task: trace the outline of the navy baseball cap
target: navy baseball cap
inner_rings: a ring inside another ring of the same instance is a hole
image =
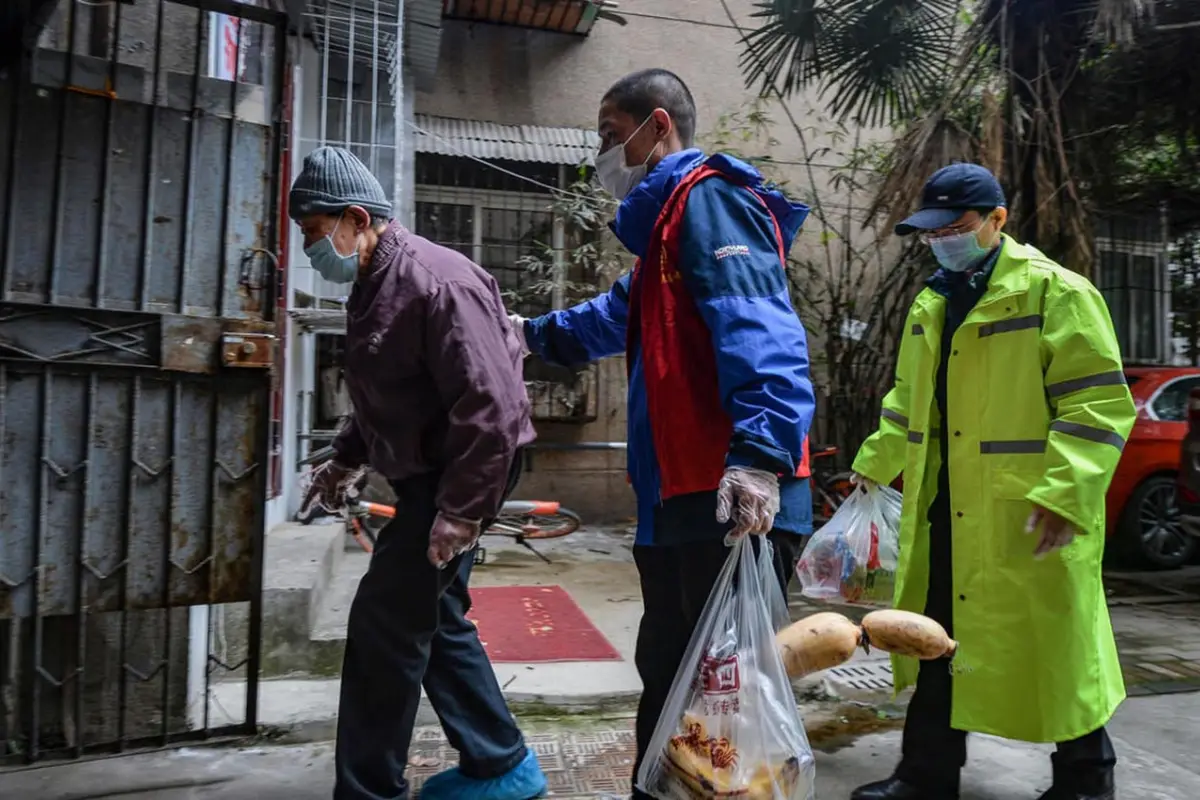
[[[931,176],[924,187],[921,205],[919,210],[895,226],[895,234],[905,236],[917,231],[937,230],[952,224],[967,211],[973,209],[990,209],[1006,206],[1006,201],[1003,190],[995,176],[987,169],[977,164],[965,163],[955,163],[940,169]]]

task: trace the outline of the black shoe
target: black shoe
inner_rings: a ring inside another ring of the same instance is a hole
[[[1076,776],[1073,789],[1074,794],[1068,796],[1073,800],[1116,800],[1114,769],[1108,766],[1106,769],[1096,770]]]
[[[859,787],[851,793],[850,800],[958,800],[958,793],[931,793],[896,778],[891,778]]]
[[[1081,770],[1077,766],[1073,769],[1061,763],[1055,753],[1052,758],[1054,776],[1051,788],[1041,796],[1040,800],[1116,800],[1114,772],[1111,767],[1090,768]]]

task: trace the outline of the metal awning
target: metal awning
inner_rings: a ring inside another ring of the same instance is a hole
[[[576,166],[582,163],[592,166],[600,137],[594,131],[576,128],[523,125],[508,125],[491,122],[450,118],[417,114],[415,118],[414,145],[416,153],[422,153]]]
[[[585,36],[589,33],[601,9],[617,5],[609,0],[443,0],[443,14],[444,18],[474,22],[483,22]]]

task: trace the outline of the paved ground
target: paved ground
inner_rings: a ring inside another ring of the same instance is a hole
[[[329,800],[332,783],[332,748],[325,743],[236,749],[187,749],[0,775],[0,797],[45,800],[130,800],[142,797],[164,800]],[[1200,769],[1194,757],[1194,733],[1200,713],[1200,694],[1132,699],[1121,710],[1112,727],[1120,758],[1119,779],[1121,800],[1194,800],[1200,796]],[[629,719],[581,718],[566,722],[523,722],[530,742],[540,757],[556,798],[600,798],[627,793],[632,744]],[[870,709],[806,707],[806,716],[817,757],[817,800],[842,800],[854,786],[886,774],[899,754],[898,720],[885,718]],[[964,777],[964,800],[1034,800],[1050,781],[1047,749],[979,736],[971,745],[971,760]],[[436,728],[422,729],[409,763],[414,776],[424,776],[453,763],[453,755]]]
[[[633,563],[628,532],[621,529],[585,529],[570,537],[536,545],[552,562],[547,565],[530,552],[492,536],[487,560],[474,574],[473,585],[562,585],[621,654],[623,661],[494,665],[497,677],[511,705],[529,709],[618,710],[630,708],[641,688],[632,657],[641,610],[636,570]],[[1109,578],[1111,610],[1130,696],[1200,691],[1200,567],[1171,573],[1113,575]],[[311,736],[331,734],[340,683],[335,679],[281,679],[261,684],[260,719],[268,726],[287,728],[304,725]],[[808,680],[800,687],[803,694],[822,687],[841,697],[869,702],[888,692],[891,680],[885,655],[857,653],[851,664]],[[212,685],[212,718],[221,724],[241,722],[245,684],[233,680]],[[823,609],[801,597],[796,585],[789,602],[794,619]],[[433,712],[426,705],[419,716],[420,722],[435,723]],[[341,588],[348,604],[356,583]],[[838,608],[852,616],[861,616],[866,609]]]
[[[631,659],[641,612],[639,587],[630,549],[631,535],[623,528],[588,528],[562,539],[536,543],[537,550],[551,560],[547,565],[533,553],[501,537],[485,537],[486,563],[474,569],[471,584],[475,587],[523,585],[561,585],[624,658],[620,661],[589,663],[586,683],[581,683],[578,662],[560,663],[496,664],[496,669],[501,685],[506,687],[510,700],[579,707],[588,705],[587,696],[602,686],[607,697],[640,692],[640,683]],[[335,597],[318,624],[326,638],[344,638],[349,607],[360,577],[365,572],[369,556],[361,552],[347,553],[341,571],[331,590]]]
[[[1111,574],[1106,577],[1110,598],[1110,608],[1130,696],[1200,691],[1200,568],[1193,567],[1169,573]]]
[[[627,792],[632,743],[629,721],[620,715],[640,689],[631,656],[640,609],[628,538],[618,531],[587,531],[540,547],[553,561],[548,567],[531,554],[509,546],[494,546],[488,563],[477,571],[475,584],[559,584],[565,587],[626,660],[596,664],[505,664],[495,667],[511,703],[526,713],[552,706],[592,710],[592,715],[540,722],[524,718],[524,726],[549,775],[554,797],[600,797]],[[1200,728],[1200,569],[1162,575],[1116,575],[1109,580],[1112,614],[1131,696],[1112,727],[1121,753],[1122,800],[1195,800],[1200,797],[1200,767],[1194,766],[1195,734]],[[195,749],[0,774],[0,799],[93,800],[108,798],[312,800],[329,797],[333,760],[327,743],[233,749]],[[843,705],[807,704],[803,713],[818,755],[818,800],[845,798],[853,786],[886,774],[899,753],[898,712],[888,702],[890,679],[885,656],[858,654],[853,662],[807,683],[810,697],[823,687],[842,699]],[[966,800],[1035,799],[1048,781],[1048,763],[1043,749],[981,737],[972,745],[972,763],[966,777]],[[338,687],[337,680],[267,681],[260,698],[264,722],[293,730],[293,735],[315,740],[331,736]],[[453,757],[436,726],[422,729],[411,757],[412,774],[417,780],[452,763]],[[244,690],[238,683],[214,684],[214,720],[237,720]],[[794,619],[820,609],[795,595],[790,599]],[[427,709],[422,721],[436,722]]]
[[[549,565],[527,550],[498,537],[485,537],[487,561],[473,572],[472,586],[519,585],[562,585],[621,655],[621,661],[545,663],[506,663],[493,665],[508,702],[517,707],[582,711],[630,709],[642,689],[632,656],[641,613],[640,590],[630,546],[633,537],[624,529],[584,529],[567,538],[537,543],[537,550],[550,559]],[[332,731],[340,685],[338,679],[275,679],[262,683],[260,693],[260,720],[266,726],[288,728],[303,725],[312,736]],[[220,725],[240,723],[244,718],[245,681],[215,682],[210,690],[212,718]],[[334,591],[345,600],[340,604],[345,610],[340,621],[330,622],[330,635],[337,635],[336,626],[345,627],[345,616],[359,577],[366,569],[365,553],[346,553],[346,569]],[[418,722],[436,723],[432,709],[423,703]]]

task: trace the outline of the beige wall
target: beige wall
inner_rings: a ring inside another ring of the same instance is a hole
[[[630,72],[647,67],[662,67],[676,72],[690,87],[698,107],[698,132],[710,131],[721,115],[732,112],[754,97],[745,86],[738,63],[741,52],[737,31],[726,17],[720,0],[630,0],[617,10],[630,22],[625,28],[600,19],[587,38],[491,25],[445,21],[435,90],[416,93],[416,113],[507,123],[594,128],[600,97],[615,80]],[[818,113],[820,105],[814,93],[789,100],[789,106],[807,136],[818,184],[828,180],[827,164],[839,162],[838,151],[849,149],[852,131],[840,145],[824,133],[834,126]],[[805,149],[780,108],[770,111],[775,121],[773,154],[798,187],[808,179],[802,167]],[[743,30],[752,27],[753,0],[727,0]],[[864,140],[886,138],[885,131],[864,131]]]
[[[435,89],[415,96],[416,113],[503,123],[594,128],[600,97],[615,80],[634,70],[658,66],[675,72],[689,85],[698,106],[698,131],[703,138],[723,115],[740,110],[754,95],[745,87],[739,67],[738,35],[718,0],[628,0],[618,10],[630,23],[624,27],[602,19],[585,38],[491,25],[446,21]],[[634,517],[632,494],[625,480],[623,452],[538,453],[518,492],[523,498],[556,499],[581,512],[588,521],[617,521]],[[798,97],[788,105],[805,133],[809,164],[805,164],[806,148],[780,108],[771,108],[773,147],[764,142],[740,148],[747,151],[771,153],[791,193],[811,204],[814,187],[828,206],[865,205],[864,198],[850,198],[830,187],[830,164],[841,164],[855,137],[854,130],[830,136],[834,126],[819,115],[814,97]],[[625,369],[623,357],[604,362],[600,375],[599,421],[584,426],[542,425],[539,434],[546,441],[623,441],[625,437]],[[820,250],[820,225],[810,220],[792,255]],[[752,0],[727,0],[742,26],[751,26]],[[863,141],[886,136],[885,132],[863,131]]]

